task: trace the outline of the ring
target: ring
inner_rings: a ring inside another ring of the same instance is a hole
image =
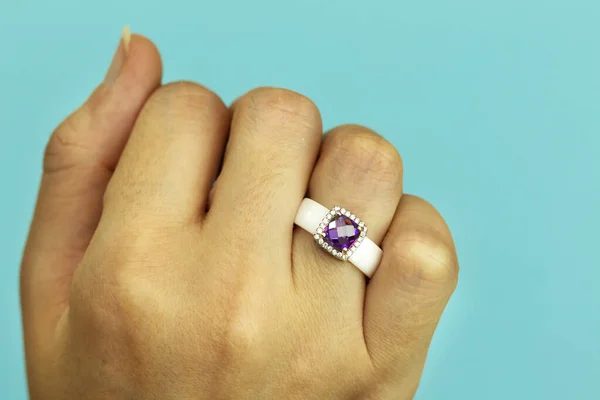
[[[295,220],[295,224],[313,235],[315,242],[332,256],[344,261],[349,261],[370,278],[375,272],[381,260],[383,252],[376,244],[367,237],[367,226],[355,215],[339,205],[329,209],[309,198],[304,198],[298,210]]]

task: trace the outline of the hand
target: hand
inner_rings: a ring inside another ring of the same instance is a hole
[[[215,94],[197,84],[182,82],[161,86],[161,61],[155,46],[142,36],[124,36],[107,77],[86,103],[55,130],[47,146],[38,202],[22,265],[22,302],[29,383],[31,399],[410,399],[416,391],[432,335],[457,280],[457,261],[452,238],[441,216],[424,199],[402,194],[402,161],[392,145],[371,130],[358,126],[340,126],[323,136],[319,111],[309,99],[287,90],[262,88],[251,91],[228,108]],[[383,248],[383,261],[369,283],[356,267],[335,259],[317,247],[311,235],[292,226],[296,212],[305,194],[324,205],[344,204],[369,225],[369,237]]]

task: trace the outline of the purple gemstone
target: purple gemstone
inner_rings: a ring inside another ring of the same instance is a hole
[[[360,231],[356,223],[346,216],[340,215],[329,223],[324,230],[326,242],[337,250],[340,251],[347,249],[353,245],[360,235]]]

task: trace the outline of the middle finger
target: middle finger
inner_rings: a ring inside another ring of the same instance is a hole
[[[215,184],[207,219],[227,228],[219,230],[230,245],[240,245],[255,250],[272,252],[274,248],[289,261],[295,213],[306,191],[308,182],[319,148],[322,131],[319,111],[309,99],[296,93],[282,89],[262,88],[251,91],[233,104],[233,116],[230,135],[221,172]]]

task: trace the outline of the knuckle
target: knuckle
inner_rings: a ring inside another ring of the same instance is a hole
[[[127,333],[132,327],[132,322],[138,320],[143,314],[148,314],[161,299],[160,280],[148,272],[151,266],[148,262],[144,261],[138,255],[143,251],[127,247],[119,247],[110,252],[104,251],[105,256],[102,260],[102,265],[87,265],[82,269],[82,273],[74,280],[70,308],[91,327],[116,335]]]
[[[83,135],[81,133],[89,129],[91,124],[90,120],[91,116],[86,112],[85,108],[81,108],[64,120],[56,129],[52,134],[45,148],[43,160],[43,169],[45,173],[52,173],[61,171],[71,169],[79,164],[81,160],[85,158],[84,154],[89,152],[87,147],[81,139]]]
[[[235,276],[224,275],[216,279],[213,284],[219,289],[213,305],[215,320],[211,316],[212,326],[211,340],[221,360],[225,363],[233,362],[241,357],[245,358],[250,362],[254,362],[256,357],[260,355],[260,349],[273,338],[269,336],[269,331],[265,329],[268,324],[265,315],[257,314],[256,309],[255,293],[253,287],[254,279],[250,277],[252,273],[242,273]],[[238,256],[234,256],[231,260],[240,258]],[[245,264],[250,265],[251,261]]]
[[[458,263],[456,254],[454,248],[450,245],[438,234],[431,232],[412,231],[402,233],[396,237],[389,251],[391,256],[397,264],[402,266],[404,273],[407,273],[419,282],[428,282],[455,285],[458,278]]]
[[[180,228],[149,227],[148,225],[121,223],[115,225],[111,224],[108,235],[104,234],[106,226],[101,228],[98,241],[88,249],[88,254],[74,275],[70,300],[70,308],[83,323],[107,334],[115,336],[135,334],[131,330],[144,325],[141,321],[161,316],[155,312],[171,302],[180,302],[185,296],[185,290],[174,294],[171,290],[172,284],[180,282],[179,277],[170,274],[177,251],[177,240],[172,238],[175,232],[181,232]],[[160,252],[151,251],[154,248],[161,248]]]
[[[155,91],[148,100],[145,107],[145,112],[157,113],[173,115],[178,117],[187,118],[200,115],[204,118],[212,117],[215,115],[223,115],[229,112],[227,107],[215,93],[208,89],[198,84],[187,81],[179,81],[164,85]]]
[[[235,318],[229,319],[228,323],[224,329],[225,331],[223,336],[224,340],[223,346],[227,349],[225,353],[232,355],[236,358],[240,356],[247,358],[255,355],[255,350],[259,349],[262,341],[261,335],[261,331],[255,320],[247,316],[237,315]]]
[[[319,111],[316,105],[308,98],[298,93],[284,89],[276,88],[258,88],[249,92],[240,99],[238,108],[247,118],[274,126],[291,126],[298,125],[313,128],[320,127],[321,119]]]
[[[268,347],[266,344],[271,339],[268,334],[268,331],[264,329],[264,323],[255,315],[247,311],[237,310],[234,308],[224,306],[220,313],[222,316],[221,321],[215,323],[213,330],[219,333],[214,338],[212,343],[219,358],[223,364],[234,364],[236,360],[243,359],[247,362],[257,367],[261,367],[264,361],[261,355]]]
[[[344,125],[333,130],[327,137],[324,150],[332,154],[332,162],[339,166],[336,170],[343,171],[359,180],[372,180],[374,176],[383,183],[387,183],[394,189],[402,175],[403,166],[401,156],[395,147],[385,139],[370,129],[356,125]],[[348,159],[352,159],[352,163],[348,163]]]

